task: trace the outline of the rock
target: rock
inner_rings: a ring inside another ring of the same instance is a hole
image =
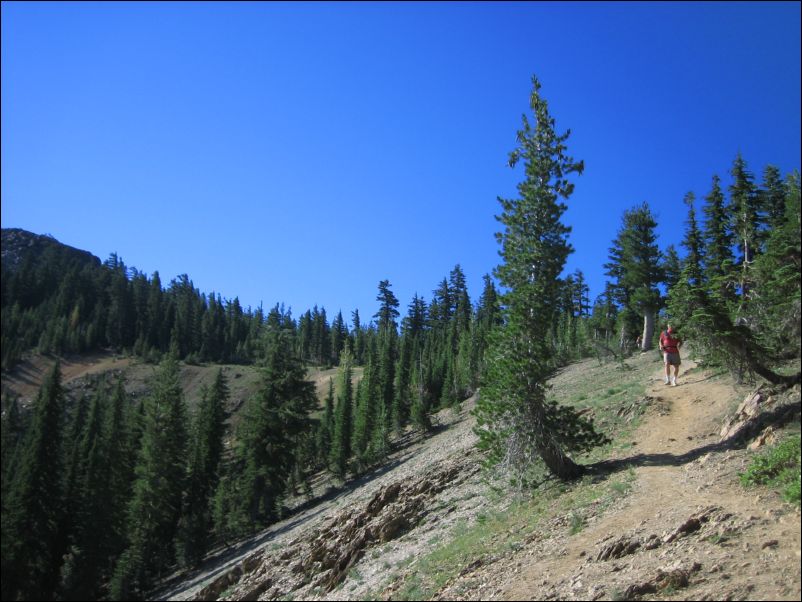
[[[775,539],[764,542],[761,546],[761,549],[772,548],[776,548],[779,544],[779,542]]]
[[[769,444],[774,442],[776,438],[775,430],[772,426],[768,426],[748,447],[748,449],[753,450],[757,449],[762,446],[768,443]]]
[[[639,540],[624,536],[605,546],[596,556],[596,561],[605,561],[611,559],[616,559],[634,553],[642,545]]]
[[[711,507],[706,508],[692,516],[676,529],[672,532],[663,538],[663,543],[670,543],[688,534],[698,531],[703,523],[707,522],[718,508],[711,505]]]

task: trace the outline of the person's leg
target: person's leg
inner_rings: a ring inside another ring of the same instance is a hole
[[[679,365],[678,363],[673,365],[674,371],[674,373],[672,383],[675,387],[676,386],[676,382],[679,372]]]
[[[670,380],[670,364],[668,359],[668,355],[665,351],[664,354],[664,359],[665,377],[665,381],[664,379],[665,384],[669,384]]]

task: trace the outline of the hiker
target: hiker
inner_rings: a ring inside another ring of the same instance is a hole
[[[659,349],[664,354],[665,374],[665,384],[668,385],[669,383],[673,386],[677,386],[676,380],[678,376],[681,361],[679,352],[682,342],[676,334],[676,332],[669,323],[667,329],[660,334],[659,343]],[[670,366],[674,366],[674,375],[670,379]]]

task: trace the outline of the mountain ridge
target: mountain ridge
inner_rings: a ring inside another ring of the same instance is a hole
[[[2,264],[3,269],[13,271],[19,268],[28,256],[36,260],[48,250],[58,252],[75,261],[100,266],[102,261],[90,252],[67,245],[47,234],[38,234],[19,228],[1,228],[0,233]]]

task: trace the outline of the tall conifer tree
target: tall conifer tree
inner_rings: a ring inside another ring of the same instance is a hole
[[[340,356],[338,380],[338,391],[331,448],[329,456],[329,465],[333,473],[341,478],[345,477],[348,460],[351,454],[351,443],[353,424],[353,393],[352,380],[353,358],[348,342]]]
[[[491,451],[491,461],[506,461],[516,468],[526,467],[537,457],[542,458],[550,472],[562,479],[572,479],[583,471],[567,454],[565,448],[577,448],[587,430],[566,428],[570,416],[546,401],[547,381],[554,369],[549,341],[559,289],[559,277],[571,248],[567,239],[570,229],[560,220],[567,206],[560,200],[570,198],[574,185],[568,179],[571,174],[581,174],[584,166],[567,155],[565,143],[570,132],[560,135],[555,132],[555,123],[541,94],[539,81],[533,76],[530,105],[535,121],[533,125],[524,114],[522,129],[518,131],[518,147],[510,153],[510,165],[514,167],[520,161],[524,162],[525,178],[518,186],[519,199],[499,199],[503,212],[497,218],[505,229],[496,235],[502,247],[501,254],[504,262],[495,271],[506,291],[502,299],[506,310],[506,321],[495,340],[490,359],[489,375],[476,409],[480,447]]]
[[[35,404],[33,419],[24,443],[24,450],[17,475],[13,479],[8,497],[3,503],[2,532],[2,599],[52,600],[55,595],[61,561],[58,552],[65,547],[59,539],[63,520],[62,445],[64,395],[62,390],[60,365],[57,361],[39,391]]]
[[[159,574],[172,563],[175,557],[173,542],[181,512],[183,492],[186,480],[187,452],[186,411],[180,384],[177,348],[174,348],[162,363],[155,377],[151,395],[145,400],[143,429],[132,499],[129,508],[127,527],[128,547],[119,560],[112,581],[112,597],[116,599],[141,599],[152,586]]]

